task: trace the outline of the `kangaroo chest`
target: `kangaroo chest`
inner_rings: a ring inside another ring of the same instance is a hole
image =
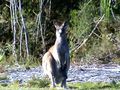
[[[58,63],[58,67],[63,66],[66,62],[66,56],[68,49],[66,48],[69,48],[65,46],[67,45],[57,45],[54,49],[54,54],[53,54],[56,61]]]

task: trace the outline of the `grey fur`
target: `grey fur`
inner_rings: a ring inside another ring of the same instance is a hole
[[[67,75],[70,65],[69,49],[66,36],[66,30],[67,26],[65,22],[61,24],[60,24],[56,22],[55,24],[54,22],[54,25],[56,29],[56,40],[54,45],[47,51],[43,57],[42,62],[43,69],[46,74],[48,75],[51,80],[51,86],[54,87],[57,85],[55,84],[61,83],[61,87],[66,88],[66,83]]]

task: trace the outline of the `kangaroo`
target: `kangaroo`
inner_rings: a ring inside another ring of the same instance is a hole
[[[67,87],[66,84],[67,75],[70,65],[69,49],[66,37],[66,32],[67,26],[66,22],[63,22],[62,24],[59,22],[54,22],[54,25],[56,29],[56,39],[55,43],[44,55],[42,59],[42,66],[45,73],[47,74],[51,81],[51,87],[55,87],[57,83],[58,84],[61,83],[61,87],[65,88]]]

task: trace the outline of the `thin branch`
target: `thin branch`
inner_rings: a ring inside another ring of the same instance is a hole
[[[22,22],[22,31],[21,31],[21,43],[20,44],[22,44],[22,32],[24,31],[24,34],[25,34],[25,42],[26,44],[25,44],[26,45],[26,53],[27,53],[27,57],[29,56],[29,47],[28,47],[28,34],[27,33],[26,27],[24,22],[23,15],[22,15],[21,1],[19,0],[19,13],[21,18],[21,22]],[[22,46],[20,45],[20,46]],[[21,47],[20,48],[21,48]]]
[[[42,0],[41,0],[40,5],[40,10],[41,10],[39,19],[40,25],[40,32],[42,40],[42,45],[43,51],[44,53],[46,49],[45,48],[45,42],[43,32],[42,19],[41,21],[42,15],[42,7],[43,3]]]
[[[16,9],[16,4],[15,0],[10,0],[10,7],[11,21],[11,27],[13,31],[13,55],[15,59],[15,64],[18,64],[17,60],[16,47],[16,15],[15,17]]]
[[[88,35],[88,37],[83,40],[82,44],[75,48],[70,51],[73,52],[73,51],[76,52],[85,44],[94,32],[95,31],[97,27],[103,19],[105,15],[105,13],[100,19],[93,29],[91,33]]]
[[[97,36],[98,38],[102,39],[102,37],[100,37],[97,33],[93,32],[93,34]]]
[[[36,37],[36,45],[38,41],[39,29],[39,22],[40,24],[39,19],[39,15],[38,13],[36,20],[36,25],[34,26],[37,26]]]
[[[110,10],[115,21],[116,20],[117,20],[115,16],[112,8]]]

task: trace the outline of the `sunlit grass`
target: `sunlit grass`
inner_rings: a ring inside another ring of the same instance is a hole
[[[120,89],[120,83],[117,84],[111,83],[100,82],[96,83],[90,82],[86,82],[88,83],[69,83],[70,90],[71,89],[84,90],[113,90]]]
[[[19,83],[17,82],[15,82],[11,84],[7,85],[2,85],[1,83],[0,87],[0,90],[63,90],[65,89],[61,89],[58,87],[54,88],[50,88],[50,82],[46,79],[34,79],[30,81],[25,85],[19,85]],[[67,83],[69,88],[68,90],[119,90],[120,88],[120,83],[116,83],[112,82],[113,83],[98,82],[94,83],[96,82],[92,83],[94,82],[87,82],[85,83]]]

